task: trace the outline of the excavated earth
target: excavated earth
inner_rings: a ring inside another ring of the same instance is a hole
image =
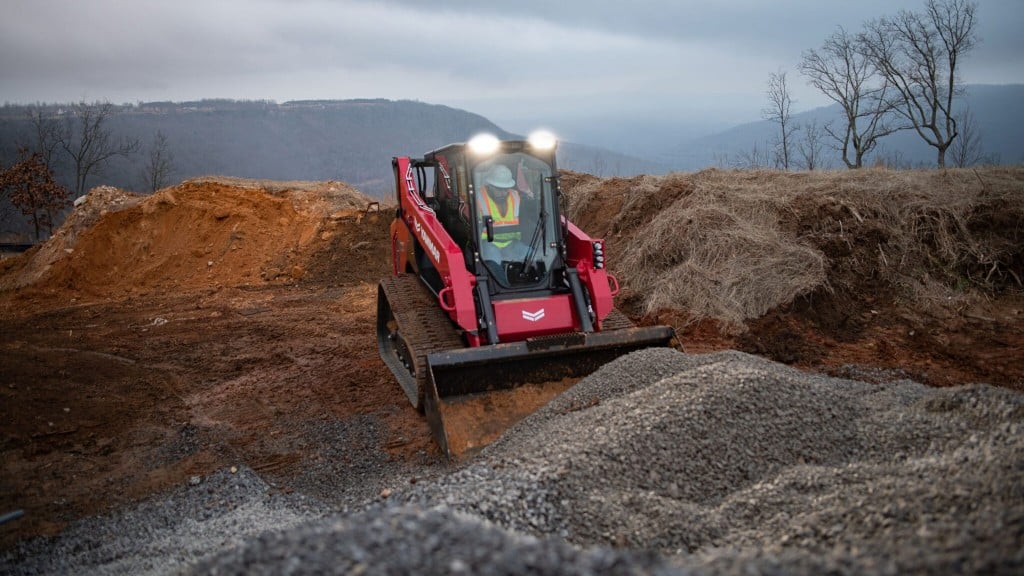
[[[411,406],[377,355],[375,343],[376,281],[389,272],[388,211],[340,183],[265,183],[203,178],[144,197],[107,188],[92,191],[50,241],[24,255],[0,261],[0,453],[0,514],[21,509],[25,515],[0,525],[0,571],[7,573],[340,573],[450,573],[1021,572],[1024,564],[1024,303],[1020,290],[992,291],[957,313],[924,314],[866,278],[858,293],[804,296],[748,322],[742,331],[671,309],[645,310],[626,285],[620,305],[640,323],[674,323],[687,352],[652,350],[631,354],[584,380],[468,462],[449,464],[432,443],[425,420]]]

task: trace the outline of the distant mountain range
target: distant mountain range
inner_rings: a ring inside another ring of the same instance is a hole
[[[999,163],[1015,165],[1024,161],[1024,85],[968,85],[959,100],[971,110],[980,137],[982,154]],[[715,165],[742,166],[746,157],[751,156],[755,147],[762,151],[769,147],[776,138],[779,129],[777,124],[763,120],[740,125],[719,133],[692,139],[666,148],[669,152],[656,159],[676,170],[688,171]],[[934,167],[936,162],[936,149],[927,145],[913,129],[893,134],[881,140],[877,151],[868,157],[868,165],[879,158],[884,161],[897,161],[899,167]],[[799,125],[814,122],[821,126],[834,121],[840,127],[842,111],[838,104],[793,115],[792,120]],[[822,167],[845,167],[837,153],[826,149],[828,162]]]
[[[196,176],[212,174],[256,179],[344,181],[370,195],[383,196],[392,191],[391,158],[398,155],[416,156],[450,143],[463,141],[480,132],[491,132],[503,138],[517,137],[479,115],[454,108],[413,101],[364,99],[289,102],[210,100],[191,102],[152,102],[118,106],[108,125],[113,136],[139,139],[141,152],[127,159],[116,159],[86,183],[89,187],[104,184],[135,191],[144,190],[143,168],[149,159],[147,151],[158,131],[164,134],[173,159],[172,183]],[[777,125],[759,120],[710,135],[687,137],[682,127],[664,126],[644,142],[644,158],[637,157],[642,135],[628,130],[628,124],[603,123],[606,128],[624,130],[621,139],[606,139],[604,148],[573,142],[559,143],[560,167],[607,177],[697,170],[708,166],[739,167],[755,148],[765,151],[776,137]],[[970,85],[962,99],[974,114],[985,154],[1001,163],[1024,163],[1024,85]],[[0,108],[0,169],[15,162],[17,146],[33,142],[27,106],[6,104]],[[911,130],[887,137],[875,155],[898,159],[902,166],[934,166],[936,153]],[[833,106],[793,115],[796,123],[839,121],[839,107]],[[0,233],[25,226],[0,201]],[[73,173],[66,162],[55,169],[58,181],[72,189]],[[47,113],[62,118],[70,105],[41,105]],[[837,154],[822,166],[842,167]]]

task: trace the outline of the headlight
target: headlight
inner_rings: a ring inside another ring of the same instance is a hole
[[[483,133],[475,136],[470,139],[467,144],[470,150],[474,153],[480,155],[490,155],[497,151],[500,145],[500,140],[492,134],[487,133]]]
[[[544,130],[536,130],[528,136],[528,142],[533,149],[540,150],[551,150],[556,146],[557,142],[555,135],[548,131]]]

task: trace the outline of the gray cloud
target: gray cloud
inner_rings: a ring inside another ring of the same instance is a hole
[[[374,2],[367,0],[183,0],[173,3],[108,0],[8,0],[0,27],[0,99],[11,102],[99,99],[120,102],[211,97],[274,99],[377,97],[414,99],[463,107],[501,122],[552,122],[561,117],[579,119],[628,115],[671,118],[753,119],[759,113],[769,72],[789,69],[798,106],[824,105],[824,99],[805,86],[794,70],[802,51],[819,45],[839,24],[856,30],[865,20],[905,9],[919,9],[923,0],[864,0],[856,2],[730,0],[542,1],[496,3],[456,0]],[[984,39],[963,70],[967,82],[1024,83],[1024,71],[1017,60],[1024,51],[1024,10],[1019,0],[986,0],[979,8],[979,33]]]

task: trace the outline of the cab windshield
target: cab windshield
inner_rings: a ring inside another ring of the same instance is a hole
[[[501,286],[508,288],[536,286],[546,281],[556,256],[554,212],[550,165],[523,152],[500,155],[476,166],[473,170],[473,188],[476,192],[476,229],[479,234],[480,255],[490,273]]]

